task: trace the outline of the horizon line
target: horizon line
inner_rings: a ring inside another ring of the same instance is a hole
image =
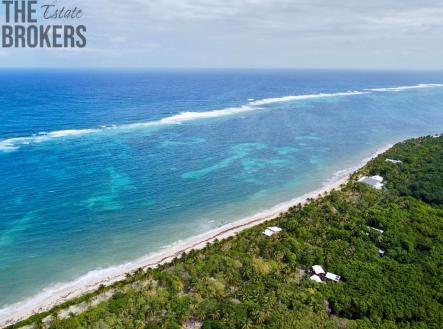
[[[103,70],[126,71],[143,70],[141,71],[178,70],[192,70],[196,71],[215,70],[229,70],[233,71],[238,70],[247,70],[251,71],[266,70],[285,71],[283,70],[302,71],[382,71],[405,72],[443,72],[443,68],[362,68],[352,68],[316,67],[309,68],[303,67],[147,67],[143,66],[139,67],[118,67],[98,66],[94,67],[84,66],[69,67],[47,66],[48,67],[43,66],[29,67],[31,66],[4,67],[0,66],[0,71],[23,70],[66,70],[70,71],[85,70],[94,70],[99,71]]]

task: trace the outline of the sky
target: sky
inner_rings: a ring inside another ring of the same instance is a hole
[[[83,18],[73,21],[62,21],[66,24],[84,24],[87,28],[87,47],[80,49],[20,49],[0,48],[0,67],[109,67],[184,68],[311,68],[382,69],[443,69],[443,0],[204,0],[57,0],[57,7],[77,7],[83,10]],[[38,0],[38,6],[51,3],[55,0]],[[4,11],[1,7],[1,24],[4,24]],[[60,24],[56,20],[43,23]]]

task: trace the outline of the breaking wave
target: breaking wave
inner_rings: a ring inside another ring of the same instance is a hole
[[[288,102],[300,100],[306,100],[319,98],[334,97],[347,96],[367,94],[370,92],[364,91],[347,91],[349,92],[328,93],[324,93],[305,95],[286,96],[282,97],[274,98],[268,98],[251,102],[248,104],[255,106],[259,106],[271,104],[275,103]]]
[[[7,152],[11,152],[16,150],[21,146],[33,143],[39,143],[55,139],[66,137],[78,136],[109,131],[139,129],[158,126],[180,124],[184,122],[202,119],[207,119],[231,115],[257,110],[259,108],[246,105],[242,106],[203,112],[184,112],[157,120],[153,121],[141,122],[121,125],[105,126],[93,129],[77,129],[63,130],[46,133],[42,133],[25,137],[18,137],[0,140],[0,151]]]
[[[46,133],[35,134],[35,135],[24,137],[18,137],[6,139],[0,141],[0,151],[6,152],[10,152],[18,149],[22,145],[27,145],[33,143],[39,143],[47,141],[53,139],[72,136],[76,136],[95,133],[99,132],[104,129],[71,129],[67,130],[63,130]]]
[[[190,121],[215,118],[260,110],[261,106],[265,106],[271,104],[304,100],[317,99],[335,97],[342,97],[369,94],[373,92],[399,92],[403,90],[443,87],[443,84],[431,83],[433,84],[422,84],[406,86],[366,89],[359,91],[352,91],[332,93],[324,93],[300,95],[295,95],[257,100],[249,99],[247,104],[242,106],[202,112],[183,112],[167,117],[158,120],[120,125],[102,126],[98,128],[86,129],[70,129],[37,134],[31,136],[17,137],[0,140],[0,152],[11,152],[20,148],[20,146],[44,142],[55,139],[72,137],[109,131],[138,129],[157,126],[179,124]]]
[[[408,90],[415,89],[434,88],[437,87],[443,87],[443,84],[419,84],[417,85],[409,86],[389,87],[385,88],[381,88],[365,89],[366,91],[381,92],[392,92]]]

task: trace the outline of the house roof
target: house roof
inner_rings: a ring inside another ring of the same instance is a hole
[[[323,268],[321,267],[323,266],[317,265],[313,265],[312,268],[315,274],[325,274],[325,272]]]
[[[317,275],[312,275],[310,278],[310,279],[319,283],[322,283],[323,282],[319,276]]]
[[[385,232],[383,230],[379,229],[369,226],[367,226],[368,228],[379,232],[379,233],[383,234]]]
[[[263,230],[263,234],[270,237],[271,236],[274,234],[275,234],[275,232],[271,230],[267,229],[264,231]]]
[[[326,274],[326,278],[330,280],[338,282],[338,280],[339,282],[341,278],[342,277],[333,273],[327,272]]]
[[[274,234],[282,231],[282,229],[278,227],[268,227],[264,232],[263,230],[263,234],[265,234],[265,235],[270,237],[270,236],[274,235]]]
[[[362,176],[358,181],[369,185],[377,189],[379,189],[383,188],[384,184],[382,183],[383,179],[381,176],[370,176],[372,177]]]
[[[375,180],[381,183],[381,181],[382,183],[384,179],[383,177],[378,175],[373,175],[375,176],[371,176],[370,178]]]

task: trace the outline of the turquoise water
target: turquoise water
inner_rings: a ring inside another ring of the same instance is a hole
[[[109,71],[81,72],[59,71],[2,71],[0,77],[0,232],[0,305],[8,305],[34,295],[52,284],[73,280],[93,270],[117,265],[157,250],[174,242],[264,210],[318,188],[337,171],[354,166],[382,146],[413,136],[443,133],[443,74],[428,72],[266,71]]]

